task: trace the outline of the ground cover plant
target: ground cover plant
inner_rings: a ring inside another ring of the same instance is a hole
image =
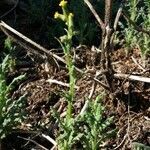
[[[25,116],[25,95],[21,96],[16,100],[13,100],[11,97],[11,92],[14,88],[17,83],[24,78],[25,78],[25,75],[21,75],[17,77],[15,77],[8,85],[7,80],[8,73],[12,70],[13,70],[14,64],[14,60],[12,56],[7,54],[0,65],[0,141],[13,131],[18,125],[20,125]],[[9,48],[11,47],[9,40],[8,42],[9,38],[5,43],[6,47]]]
[[[143,66],[145,66],[147,61],[146,62],[147,56],[148,54],[149,56],[149,46],[150,42],[148,37],[150,36],[145,33],[137,31],[134,27],[134,25],[131,25],[128,21],[128,24],[124,31],[123,32],[125,36],[125,46],[128,50],[127,49],[127,54],[130,50],[131,49],[138,47],[140,49],[141,53],[141,57],[143,62]],[[133,0],[135,1],[130,1],[127,5],[128,9],[129,7],[130,16],[130,20],[134,22],[144,29],[147,30],[149,30],[149,16],[150,8],[149,3],[148,1],[144,1],[142,2],[137,0]],[[138,7],[138,5],[142,4],[143,3],[143,7]],[[142,19],[142,23],[141,21]]]
[[[95,150],[100,149],[117,149],[126,150],[149,149],[150,141],[149,131],[150,127],[149,115],[150,97],[150,85],[149,55],[150,43],[149,39],[150,33],[150,26],[149,17],[150,5],[149,0],[114,1],[110,0],[101,1],[77,0],[44,1],[36,0],[28,1],[20,0],[20,1],[9,3],[3,1],[2,5],[11,7],[14,3],[14,7],[1,16],[0,28],[2,32],[0,34],[0,47],[3,51],[1,53],[1,91],[2,103],[1,108],[2,121],[0,126],[1,136],[1,143],[2,149],[56,149],[60,150],[83,149]],[[24,119],[23,108],[23,104],[26,94],[26,110],[28,114]],[[10,69],[13,64],[12,58],[16,58],[15,69]],[[21,74],[26,74],[26,78],[23,76],[16,77]],[[9,38],[4,42],[5,38],[4,34]],[[17,84],[17,87],[12,86]],[[49,50],[43,47],[49,48]]]

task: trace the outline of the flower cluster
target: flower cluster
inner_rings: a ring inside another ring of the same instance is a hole
[[[68,28],[65,30],[67,31],[67,35],[65,35],[61,37],[60,38],[61,42],[63,43],[67,41],[67,42],[72,40],[72,37],[77,33],[74,31],[73,18],[74,17],[73,13],[70,13],[67,8],[67,3],[69,3],[65,0],[62,0],[59,4],[59,5],[62,9],[62,14],[58,12],[55,12],[54,18],[57,19],[62,19],[60,20],[64,21]]]

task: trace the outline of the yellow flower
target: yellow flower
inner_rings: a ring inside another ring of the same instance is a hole
[[[61,14],[57,12],[55,12],[54,17],[56,19],[62,19],[60,20],[65,21],[66,19],[65,15]]]
[[[69,13],[70,18],[71,17],[74,17],[74,14],[73,13]]]
[[[54,17],[56,20],[59,16],[59,13],[57,12],[55,12]]]
[[[62,0],[59,5],[61,7],[66,7],[67,3],[67,2],[68,1]]]

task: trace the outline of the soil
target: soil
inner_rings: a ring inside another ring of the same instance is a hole
[[[52,107],[58,110],[58,111],[63,117],[66,110],[66,103],[63,97],[63,92],[67,91],[68,87],[62,86],[61,85],[47,82],[48,79],[54,79],[60,81],[64,83],[68,83],[68,75],[67,71],[64,66],[60,66],[60,69],[54,70],[52,74],[48,72],[42,67],[46,64],[37,64],[35,60],[34,62],[32,62],[35,66],[35,71],[32,75],[28,73],[29,78],[21,84],[19,88],[15,92],[14,97],[27,93],[27,106],[28,118],[22,124],[19,128],[21,131],[16,133],[16,132],[9,136],[3,141],[7,142],[7,149],[9,144],[9,149],[28,149],[28,147],[36,149],[34,144],[31,142],[25,141],[22,139],[18,139],[18,136],[32,139],[44,146],[50,149],[50,144],[44,139],[39,140],[40,133],[44,133],[49,135],[54,138],[57,130],[57,126],[54,119],[52,117],[50,112],[50,108]],[[135,81],[130,81],[127,79],[122,80],[118,79],[115,79],[116,94],[115,99],[111,99],[106,95],[103,99],[103,104],[106,108],[106,116],[115,116],[114,123],[111,128],[117,128],[117,136],[115,139],[111,139],[106,145],[108,149],[131,149],[132,142],[140,142],[149,145],[150,143],[150,123],[149,119],[150,115],[150,89],[149,84],[144,83]],[[137,64],[135,64],[131,58],[131,56],[136,58],[140,62],[140,55],[137,55],[138,49],[133,50],[132,55],[126,57],[124,49],[118,49],[113,52],[113,64],[115,72],[131,74],[139,74],[142,76],[149,77],[150,73],[149,71],[142,73],[142,71]],[[80,87],[76,91],[75,101],[74,106],[74,113],[79,114],[85,102],[85,99],[89,96],[93,82],[88,76],[77,74],[77,79],[76,86]],[[82,53],[87,59],[81,58],[84,57],[80,55],[80,61],[83,59],[83,64],[76,66],[82,69],[91,69],[88,72],[89,75],[94,75],[97,67],[89,62],[93,62],[93,58],[89,56],[94,52],[89,48],[81,45],[80,50],[86,50],[86,53]],[[104,90],[101,85],[97,84],[92,99],[104,92]],[[27,72],[24,68],[20,68],[19,72]],[[28,66],[28,70],[33,70],[33,67]],[[80,64],[78,61],[76,64]]]

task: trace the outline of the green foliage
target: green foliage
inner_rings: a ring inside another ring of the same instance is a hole
[[[148,55],[149,53],[150,55],[150,37],[149,35],[142,32],[140,32],[137,36],[137,44],[141,51],[142,58],[143,57],[144,57]],[[142,15],[140,15],[143,21],[141,24],[141,27],[145,30],[149,31],[150,27],[150,2],[148,0],[144,0],[144,6],[141,8],[140,13]]]
[[[71,150],[76,143],[78,142],[82,143],[85,148],[85,149],[94,150],[98,149],[100,144],[107,138],[109,137],[112,132],[110,132],[106,131],[107,127],[111,124],[113,118],[105,119],[103,117],[104,107],[99,103],[100,97],[97,97],[96,101],[90,102],[89,105],[88,110],[82,115],[75,118],[74,118],[72,114],[73,112],[73,102],[75,94],[75,80],[76,82],[73,60],[72,55],[71,57],[72,40],[73,36],[77,33],[74,30],[73,14],[69,12],[67,5],[68,2],[66,0],[62,0],[59,5],[62,9],[62,14],[57,12],[55,13],[54,17],[59,19],[65,22],[66,27],[68,27],[64,30],[66,31],[66,35],[60,37],[60,39],[58,40],[62,47],[65,55],[65,58],[67,66],[69,73],[69,91],[66,93],[65,98],[68,104],[67,105],[67,111],[65,118],[61,118],[59,113],[52,109],[53,116],[56,118],[59,124],[59,131],[57,139],[58,149],[63,150]],[[85,123],[84,128],[81,132],[80,128],[83,122]]]
[[[17,47],[13,46],[12,45],[12,40],[8,37],[7,37],[4,42],[4,49],[2,53],[1,52],[2,57],[1,58],[1,63],[3,59],[6,55],[10,54],[9,55],[13,57],[14,56],[15,48]],[[11,68],[13,68],[15,65],[15,59],[11,59],[12,62],[9,64],[11,64]]]
[[[62,9],[62,14],[56,12],[54,16],[57,20],[57,18],[65,22],[67,28],[65,30],[67,35],[61,36],[59,41],[63,49],[67,66],[69,73],[69,89],[68,93],[66,93],[65,97],[68,104],[67,107],[67,113],[65,118],[60,120],[59,115],[54,115],[58,117],[56,117],[59,121],[60,129],[60,133],[57,139],[59,149],[64,150],[69,150],[72,146],[73,142],[74,143],[76,135],[75,137],[74,133],[75,135],[74,127],[74,123],[75,121],[72,116],[72,108],[75,92],[75,79],[76,81],[75,74],[73,60],[72,56],[71,56],[72,38],[76,33],[74,30],[73,18],[73,14],[68,11],[67,4],[68,2],[64,0],[62,0],[59,5]],[[61,135],[61,131],[63,132]],[[64,131],[61,130],[63,129]]]
[[[141,143],[135,142],[133,142],[132,145],[132,150],[150,150],[150,147],[145,145]]]
[[[103,107],[100,101],[102,97],[98,96],[95,101],[93,101],[89,100],[88,107],[88,108],[81,118],[81,120],[84,124],[83,129],[83,135],[81,140],[83,144],[85,149],[92,150],[98,150],[100,145],[101,144],[111,137],[115,134],[115,130],[108,130],[110,125],[111,125],[113,121],[113,117],[108,118],[104,118],[104,114],[105,110],[104,105]]]
[[[59,130],[57,139],[58,149],[61,150],[71,150],[74,144],[75,144],[79,141],[83,134],[79,132],[78,133],[77,126],[78,120],[74,119],[73,117],[69,119],[65,117],[66,118],[60,118],[60,114],[59,114],[54,110],[52,110],[53,114],[53,115],[57,120],[59,124]]]
[[[59,5],[62,9],[62,14],[61,14],[57,12],[55,13],[54,17],[62,20],[66,24],[67,28],[65,29],[66,33],[66,35],[60,37],[60,41],[59,41],[63,49],[65,56],[65,58],[67,66],[69,73],[69,91],[66,95],[66,99],[68,103],[67,114],[67,118],[70,119],[71,119],[72,113],[72,105],[74,97],[75,92],[74,88],[75,90],[75,72],[74,68],[73,59],[71,55],[72,39],[72,37],[77,33],[74,31],[73,14],[68,11],[67,4],[68,2],[64,0],[62,0]]]
[[[122,25],[124,37],[125,37],[125,46],[127,49],[127,53],[132,49],[136,47],[138,47],[140,49],[141,53],[141,57],[145,59],[143,59],[144,62],[146,57],[150,52],[150,40],[149,35],[143,32],[139,32],[134,29],[134,26],[128,23],[126,28]],[[149,0],[144,0],[141,4],[141,1],[137,0],[132,0],[128,2],[126,8],[128,8],[130,16],[130,19],[137,25],[143,29],[149,31],[150,23],[150,4]]]
[[[60,115],[54,110],[52,111],[53,113],[59,124],[59,130],[60,128],[58,135],[59,135],[57,140],[58,144],[58,149],[61,150],[71,150],[78,143],[80,143],[81,148],[87,150],[95,150],[99,149],[100,145],[101,144],[107,140],[115,135],[115,130],[109,129],[109,128],[113,121],[113,117],[108,118],[104,117],[105,108],[103,107],[101,103],[101,98],[103,97],[98,96],[96,99],[96,100],[91,101],[90,99],[89,102],[88,109],[83,113],[85,114],[80,115],[75,118],[71,118],[68,120],[65,118],[60,118]]]
[[[11,97],[10,93],[14,88],[15,85],[21,80],[25,78],[25,75],[21,75],[13,79],[13,81],[9,84],[7,84],[6,79],[7,79],[7,75],[14,66],[14,61],[10,55],[7,55],[4,59],[2,63],[0,65],[0,139],[4,138],[6,136],[15,128],[20,124],[24,117],[24,108],[23,110],[25,103],[25,95],[21,96],[18,100],[15,100],[11,99]],[[10,48],[11,46],[8,40],[5,42],[5,46]]]
[[[4,44],[6,49],[11,50],[13,49],[12,44],[12,42],[10,38],[8,38],[6,39]]]
[[[130,23],[128,21],[127,26],[126,28],[123,23],[120,23],[120,25],[123,31],[122,32],[123,36],[124,34],[125,43],[124,47],[126,48],[126,55],[128,55],[131,51],[132,49],[136,47],[136,45],[137,37],[136,37],[138,33]],[[136,23],[137,23],[138,18],[139,16],[139,12],[137,11],[139,11],[137,7],[138,3],[138,0],[133,0],[129,1],[126,5],[126,10],[127,8],[129,15],[130,13],[130,19]]]
[[[136,38],[137,32],[134,28],[135,27],[130,26],[127,28],[125,28],[123,32],[125,36],[124,39],[125,39],[125,43],[124,46],[126,49],[125,50],[127,56],[133,49],[134,48],[136,47],[136,43],[137,37]]]

